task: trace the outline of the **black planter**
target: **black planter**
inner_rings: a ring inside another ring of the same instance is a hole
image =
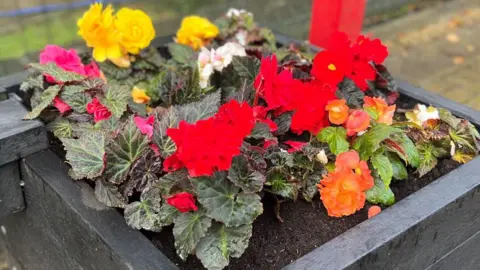
[[[49,150],[31,154],[47,147],[45,129],[37,122],[20,122],[23,126],[34,123],[30,129],[19,129],[16,135],[7,136],[8,145],[18,143],[5,153],[5,139],[2,121],[9,119],[18,122],[24,114],[12,117],[10,111],[2,112],[4,102],[20,104],[11,99],[0,103],[0,161],[5,160],[10,163],[0,168],[0,217],[5,216],[0,222],[6,231],[5,239],[9,250],[18,259],[25,269],[174,269],[178,268],[139,232],[128,227],[120,213],[112,209],[107,209],[95,200],[92,188],[85,183],[72,180],[68,175],[68,166]],[[480,264],[478,249],[480,240],[480,157],[451,172],[385,210],[375,218],[365,221],[289,265],[284,269],[477,269]],[[474,125],[480,126],[480,112],[474,110],[400,81],[398,90],[404,95],[419,102],[449,109],[454,115],[470,120]],[[16,92],[19,84],[25,75],[18,74],[0,80],[0,86],[5,86],[9,92]],[[15,136],[27,136],[31,129],[41,130],[37,137],[30,137],[28,147],[21,147],[22,141],[10,141]],[[11,156],[21,159],[20,169]],[[20,178],[24,183],[23,194],[19,184]],[[162,44],[168,39],[156,40],[155,44]],[[19,212],[23,207],[23,198],[27,207]],[[12,193],[15,199],[8,199]],[[17,201],[13,207],[10,202]]]

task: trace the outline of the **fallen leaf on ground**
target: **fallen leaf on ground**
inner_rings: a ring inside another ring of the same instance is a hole
[[[472,52],[475,51],[475,46],[474,46],[470,44],[466,46],[468,52]]]
[[[447,40],[452,43],[458,43],[460,40],[459,36],[457,34],[453,33],[449,33],[446,37]]]
[[[453,62],[455,65],[459,65],[464,63],[465,61],[464,57],[460,56],[455,57],[453,58]]]

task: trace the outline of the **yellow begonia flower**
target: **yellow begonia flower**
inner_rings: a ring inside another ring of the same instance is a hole
[[[146,91],[135,86],[132,91],[131,94],[134,102],[140,104],[144,104],[148,103],[151,99],[146,93]]]
[[[219,33],[219,29],[212,23],[208,19],[197,16],[188,16],[183,19],[180,28],[177,32],[176,37],[176,41],[181,44],[187,45],[191,47],[196,51],[202,47],[212,39],[216,37]]]
[[[120,45],[121,34],[116,29],[112,6],[108,5],[103,11],[103,5],[100,3],[96,3],[91,5],[89,10],[84,13],[82,17],[78,20],[77,24],[79,28],[78,34],[86,41],[88,47],[93,47],[93,56],[96,61],[101,62],[105,61],[107,59],[116,59],[122,57],[124,54]]]
[[[149,16],[140,10],[135,10],[128,8],[122,8],[117,12],[116,17],[116,25],[117,29],[121,34],[121,38],[120,43],[128,53],[137,54],[141,51],[140,50],[145,48],[148,46],[155,36],[155,32],[152,21]]]
[[[126,68],[130,67],[131,63],[130,58],[128,55],[125,55],[119,58],[113,59],[109,59],[112,63],[118,67],[122,68]]]

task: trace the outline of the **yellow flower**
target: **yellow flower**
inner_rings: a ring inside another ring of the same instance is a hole
[[[212,39],[216,37],[219,33],[219,29],[212,23],[208,19],[197,16],[188,16],[183,19],[180,28],[177,32],[176,36],[177,40],[176,41],[181,44],[187,45],[191,47],[196,51],[202,47]]]
[[[142,89],[139,88],[135,86],[132,91],[131,94],[134,102],[136,103],[143,104],[147,103],[152,99],[146,94],[146,90]]]
[[[127,54],[123,56],[122,57],[113,59],[109,59],[112,63],[118,67],[122,68],[126,68],[130,67],[131,63],[130,58],[128,54]]]
[[[112,6],[108,5],[103,11],[103,5],[100,3],[96,3],[91,5],[89,10],[84,13],[83,17],[78,20],[77,24],[79,28],[78,34],[86,41],[88,47],[93,47],[93,56],[96,61],[101,62],[105,61],[107,59],[116,59],[122,57],[123,53],[119,42],[121,37],[118,31],[116,31]]]
[[[117,30],[121,33],[121,37],[120,44],[124,47],[127,52],[134,54],[138,54],[140,50],[145,48],[148,46],[155,36],[155,32],[152,21],[149,16],[140,10],[135,10],[128,8],[122,8],[117,12],[116,17],[116,24]]]

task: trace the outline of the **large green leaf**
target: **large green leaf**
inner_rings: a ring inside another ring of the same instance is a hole
[[[136,201],[129,204],[125,207],[124,214],[125,219],[128,225],[135,229],[143,229],[151,231],[160,231],[163,224],[161,223],[160,216],[158,213],[161,209],[161,204],[162,198],[160,193],[158,189],[150,188],[143,191],[141,196],[140,201]]]
[[[131,166],[142,154],[148,147],[148,140],[147,136],[142,135],[140,131],[136,126],[133,120],[133,117],[131,117],[116,138],[112,140],[106,148],[107,158],[107,164],[106,173],[108,182],[119,184],[124,181],[129,171]]]
[[[53,121],[47,125],[48,130],[54,133],[54,135],[58,138],[71,138],[73,135],[73,128],[72,124],[68,119],[62,118],[58,118]]]
[[[287,182],[287,173],[280,169],[272,168],[267,175],[267,181],[265,185],[269,186],[272,192],[281,196],[289,199],[296,200],[298,196],[298,188],[295,184]]]
[[[203,210],[193,212],[181,213],[174,221],[175,224],[173,230],[173,234],[175,238],[175,246],[177,253],[182,260],[186,260],[189,254],[190,254],[194,251],[197,244],[201,238],[205,236],[212,223],[212,220],[206,216]]]
[[[133,164],[129,173],[129,177],[127,182],[122,186],[122,191],[125,196],[131,196],[134,191],[142,192],[146,187],[151,186],[154,182],[158,181],[157,175],[162,172],[162,159],[154,154],[153,151],[147,151]]]
[[[54,63],[49,63],[42,65],[43,64],[33,63],[29,66],[45,74],[47,74],[53,77],[54,77],[57,82],[63,82],[80,81],[84,79],[85,78],[81,75],[73,72],[66,71],[61,68]]]
[[[210,270],[220,270],[226,267],[229,263],[229,257],[240,258],[248,246],[250,237],[252,236],[252,225],[245,225],[237,227],[226,227],[224,224],[214,223],[208,231],[206,236],[200,240],[196,248],[196,254],[206,268]]]
[[[395,196],[390,187],[386,186],[385,186],[383,181],[379,176],[378,174],[374,173],[373,172],[374,182],[375,183],[374,187],[366,191],[367,201],[373,204],[382,204],[388,206],[389,206],[395,203]]]
[[[430,142],[425,142],[418,145],[417,144],[417,148],[420,154],[420,163],[417,169],[418,172],[420,177],[424,176],[426,174],[432,170],[437,164],[438,160],[435,154],[435,150],[434,145]]]
[[[188,64],[193,58],[194,52],[192,48],[186,45],[181,44],[177,43],[169,43],[168,46],[169,51],[173,59],[177,62],[183,64]]]
[[[233,158],[232,163],[228,175],[228,179],[233,182],[236,186],[240,187],[243,191],[255,193],[261,191],[266,180],[265,175],[255,170],[250,166],[246,157],[242,155],[238,155]]]
[[[159,178],[158,182],[155,183],[154,186],[160,189],[163,195],[168,196],[178,191],[188,191],[193,189],[190,182],[188,178],[188,170],[182,169],[166,174]]]
[[[104,171],[105,137],[101,132],[87,132],[78,139],[60,138],[65,148],[67,161],[72,167],[70,172],[71,178],[78,179],[87,178],[92,179],[101,175]]]
[[[370,159],[374,168],[376,169],[379,175],[383,181],[385,186],[390,186],[393,174],[393,168],[391,163],[387,156],[383,155],[383,153],[376,153]]]
[[[377,124],[369,129],[366,133],[361,136],[357,138],[353,144],[353,148],[358,151],[360,155],[362,160],[368,160],[372,156],[375,151],[379,149],[380,143],[394,134],[403,132],[402,130],[385,124]]]
[[[256,139],[270,139],[274,137],[272,133],[268,124],[261,122],[257,122],[259,123],[256,123],[249,136],[250,137]]]
[[[349,150],[349,144],[346,138],[346,132],[345,128],[341,127],[328,127],[323,129],[322,129],[320,133],[317,135],[318,140],[320,141],[328,144],[331,151],[336,155]]]
[[[221,91],[216,91],[210,94],[209,94],[204,97],[199,101],[194,102],[174,107],[178,114],[179,120],[184,120],[190,123],[194,123],[199,120],[207,118],[213,115],[217,112],[220,105],[221,99]]]
[[[218,221],[222,222],[227,226],[238,226],[246,224],[251,224],[263,211],[262,204],[258,195],[256,194],[240,192],[240,188],[237,187],[227,179],[227,172],[217,172],[211,177],[202,177],[192,178],[191,181],[193,184],[198,195],[198,201],[206,208],[208,216]]]
[[[85,113],[87,104],[91,102],[92,99],[90,95],[87,94],[82,92],[72,93],[66,92],[62,92],[60,96],[60,98],[70,106],[73,110],[74,111],[80,113]]]
[[[406,134],[402,132],[403,133],[398,133],[394,134],[388,139],[384,141],[385,148],[391,152],[397,153],[400,158],[401,158],[408,164],[415,168],[419,166],[420,160],[420,156],[418,151],[415,145],[412,141]]]
[[[41,93],[38,103],[35,107],[33,107],[31,112],[28,113],[24,118],[28,120],[36,118],[40,115],[42,111],[50,105],[55,97],[57,96],[61,89],[61,85],[55,85],[48,87],[46,90]]]
[[[120,118],[126,110],[128,102],[131,98],[130,88],[124,85],[109,85],[105,91],[105,96],[101,98],[100,102],[112,113],[115,117]]]
[[[232,60],[232,64],[234,68],[237,72],[239,76],[248,79],[248,82],[251,83],[255,80],[255,78],[259,71],[260,65],[260,61],[256,58],[247,56],[243,57],[239,56],[233,56]]]
[[[408,172],[405,166],[405,165],[400,159],[397,154],[388,152],[386,153],[392,165],[393,173],[393,178],[397,180],[404,180],[408,178]]]
[[[462,120],[458,118],[453,115],[449,110],[441,108],[438,108],[439,116],[441,120],[445,122],[453,128],[457,128],[461,121]]]
[[[171,106],[163,115],[159,116],[159,120],[155,122],[154,129],[153,137],[153,141],[159,148],[160,155],[165,158],[174,153],[176,149],[176,146],[172,139],[168,136],[167,136],[166,132],[168,128],[176,128],[179,123],[179,119],[177,111]]]
[[[89,89],[89,88],[83,85],[65,85],[62,89],[62,94],[69,95],[71,95],[84,92]]]
[[[95,182],[95,193],[94,191],[95,196],[100,202],[109,207],[113,207],[124,208],[127,204],[127,199],[119,192],[118,187],[110,183],[105,182],[103,179],[100,179]]]
[[[310,172],[305,175],[305,179],[303,179],[304,184],[303,185],[302,190],[302,194],[305,200],[308,201],[312,201],[313,197],[318,193],[317,183],[318,185],[323,177],[323,174],[326,173],[325,169],[321,170],[317,170]]]

